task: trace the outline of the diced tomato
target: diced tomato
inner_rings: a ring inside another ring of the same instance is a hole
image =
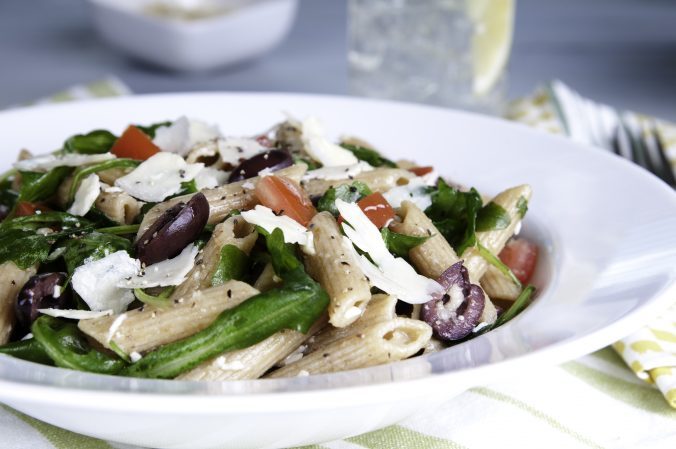
[[[307,226],[313,216],[317,213],[310,199],[297,183],[290,179],[280,176],[271,175],[263,177],[258,183],[256,187],[255,194],[261,204],[271,209],[277,214],[282,214],[290,217],[304,226]]]
[[[511,269],[515,276],[524,284],[528,283],[534,271],[537,262],[538,252],[538,246],[532,242],[523,238],[511,240],[504,248],[499,255],[500,260]]]
[[[413,173],[417,176],[423,176],[432,172],[433,172],[434,168],[431,166],[424,166],[420,167],[416,167],[410,168],[407,170]]]
[[[149,136],[135,126],[130,125],[113,145],[111,153],[121,158],[129,158],[137,160],[146,160],[161,151],[152,141]]]
[[[43,212],[51,210],[45,206],[40,204],[23,201],[17,203],[14,213],[14,216],[18,217],[35,215],[37,211]]]
[[[395,214],[394,210],[381,193],[374,193],[369,195],[368,195],[357,202],[357,204],[374,225],[380,228],[385,226],[394,218]]]

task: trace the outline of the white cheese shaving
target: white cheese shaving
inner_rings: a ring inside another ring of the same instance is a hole
[[[223,162],[235,166],[239,165],[240,162],[256,155],[269,150],[270,149],[262,145],[256,140],[251,138],[237,137],[225,137],[227,138],[217,140],[217,145],[219,153]]]
[[[100,181],[97,174],[93,173],[82,180],[75,194],[72,205],[68,208],[68,213],[78,216],[83,216],[87,214],[94,204],[100,192]]]
[[[314,179],[331,180],[336,180],[351,179],[361,173],[373,170],[375,168],[363,161],[359,161],[358,163],[350,165],[342,166],[323,167],[321,168],[309,171],[303,176],[303,180],[306,181]]]
[[[195,184],[197,189],[200,190],[207,188],[212,188],[217,187],[226,183],[229,177],[230,173],[225,171],[220,170],[210,167],[204,167],[195,177]]]
[[[426,193],[425,190],[428,185],[427,180],[423,177],[416,177],[411,179],[410,179],[408,184],[394,187],[383,194],[384,197],[393,208],[400,208],[403,201],[411,201],[423,211],[429,207],[432,203],[430,194]]]
[[[413,304],[419,304],[431,300],[433,294],[443,294],[443,287],[435,281],[417,273],[414,268],[403,259],[393,256],[388,250],[377,228],[356,204],[337,199],[336,206],[345,221],[342,225],[345,236],[343,242],[347,251],[351,252],[353,256],[372,285],[401,300]],[[363,255],[359,255],[354,248],[353,244],[370,256],[374,263]]]
[[[190,244],[176,257],[162,261],[146,267],[130,278],[120,279],[116,285],[122,288],[145,288],[165,286],[173,286],[181,284],[185,279],[187,275],[194,266],[195,258],[200,250],[193,244]]]
[[[58,318],[62,318],[78,320],[82,320],[93,319],[111,315],[113,314],[113,310],[93,311],[82,310],[62,309],[46,308],[44,309],[38,309],[38,312],[47,315]]]
[[[130,257],[126,251],[120,250],[101,259],[88,262],[75,269],[72,279],[72,287],[82,298],[92,311],[100,311],[112,309],[114,313],[122,313],[126,308],[134,299],[133,291],[116,286],[121,279],[130,278],[136,275],[140,269],[140,262]]]
[[[21,340],[22,341],[27,340],[33,338],[33,334],[31,333],[29,333],[25,335]]]
[[[121,188],[112,186],[108,186],[103,188],[103,191],[107,193],[120,193],[124,191]]]
[[[302,122],[302,134],[301,139],[303,143],[305,151],[315,160],[320,162],[324,167],[341,166],[356,165],[359,161],[353,153],[346,149],[328,140],[324,135],[324,131],[322,126],[318,119],[314,117],[309,117]]]
[[[284,239],[286,243],[297,243],[303,246],[303,250],[312,254],[314,253],[313,234],[300,224],[286,215],[275,215],[271,209],[261,205],[257,205],[254,209],[248,211],[244,211],[240,214],[248,223],[259,226],[266,230],[267,232],[272,233],[275,228],[279,228],[284,234]]]
[[[52,295],[54,299],[55,298],[59,298],[60,297],[62,292],[62,287],[58,284],[54,286]]]
[[[142,356],[141,354],[135,351],[134,351],[129,354],[130,361],[133,363],[135,363],[141,360]]]
[[[185,156],[193,146],[220,137],[220,131],[216,125],[210,125],[201,121],[192,119],[182,116],[176,120],[169,126],[162,126],[157,129],[153,141],[154,144],[164,151],[179,154],[177,155]]]
[[[110,153],[86,155],[88,154],[75,154],[70,153],[58,155],[50,154],[38,156],[34,158],[19,161],[14,164],[14,168],[20,171],[45,172],[57,167],[64,166],[77,167],[106,161],[111,159],[115,159],[114,155]]]
[[[179,155],[165,152],[161,152],[154,155],[142,163],[130,173],[116,180],[114,184],[132,196],[144,201],[159,202],[170,196],[180,192],[183,182],[191,181],[205,166],[201,163],[189,164]]]
[[[112,322],[107,334],[106,342],[111,342],[115,336],[119,328],[126,319],[128,314],[124,313],[120,315]]]
[[[227,371],[238,371],[244,369],[245,367],[244,363],[238,360],[232,361],[227,363],[224,356],[219,356],[215,361],[217,367],[222,370]]]

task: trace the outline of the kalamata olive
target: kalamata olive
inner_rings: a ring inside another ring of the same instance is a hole
[[[260,171],[267,168],[271,171],[276,171],[289,166],[293,163],[292,158],[288,152],[281,150],[270,150],[247,159],[240,163],[232,172],[229,178],[229,182],[235,182],[250,178],[257,176]]]
[[[67,274],[60,272],[54,272],[35,275],[30,278],[19,293],[15,305],[15,311],[18,323],[20,328],[27,332],[33,322],[38,318],[39,314],[38,309],[45,309],[49,308],[62,309],[69,308],[71,296],[69,291],[64,291],[63,287],[67,279]]]
[[[136,242],[136,257],[146,265],[150,265],[177,256],[184,248],[195,240],[203,230],[209,218],[209,204],[205,196],[201,193],[197,193],[186,203],[180,203],[165,211],[146,231]]]
[[[449,341],[461,339],[470,334],[478,323],[485,305],[485,297],[482,289],[477,285],[470,283],[467,269],[463,265],[463,261],[460,261],[450,267],[439,277],[438,281],[445,289],[447,293],[441,297],[435,298],[424,304],[421,309],[421,319],[428,323],[433,329],[435,336],[442,340]]]

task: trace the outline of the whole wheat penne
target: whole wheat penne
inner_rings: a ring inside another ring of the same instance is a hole
[[[234,307],[259,292],[244,282],[231,280],[219,286],[196,291],[175,300],[167,308],[160,308],[147,305],[138,309],[132,310],[119,315],[79,321],[78,328],[98,342],[108,349],[112,340],[123,351],[128,354],[135,352],[141,353],[165,344],[185,338],[202,330],[211,324],[222,311]]]
[[[258,277],[254,284],[254,288],[262,292],[267,291],[276,287],[281,283],[281,278],[278,277],[275,272],[272,263],[268,262],[265,266],[261,273]]]
[[[0,265],[0,345],[8,342],[15,323],[15,304],[18,294],[30,277],[36,273],[36,269],[31,267],[25,270],[18,267],[11,261],[7,261]]]
[[[366,183],[373,192],[385,192],[396,186],[406,184],[416,175],[409,171],[397,168],[390,168],[380,167],[373,170],[359,173],[351,178],[340,180],[333,180],[313,179],[301,182],[303,187],[310,196],[319,196],[324,194],[329,188],[345,184],[350,184],[355,181]]]
[[[360,333],[333,342],[323,347],[318,348],[298,361],[285,366],[271,373],[268,377],[274,378],[325,373],[362,368],[405,359],[417,353],[429,342],[433,331],[430,326],[421,321],[404,318],[396,318],[392,320],[376,323],[366,328]]]
[[[115,222],[122,224],[133,224],[140,213],[142,208],[145,203],[137,200],[125,192],[108,192],[104,190],[100,193],[95,202],[96,208],[103,213],[106,217]]]
[[[345,251],[342,241],[342,236],[335,219],[329,212],[321,212],[313,217],[309,225],[313,238],[315,250],[314,254],[305,256],[305,263],[307,271],[318,281],[327,292],[330,298],[330,302],[328,310],[330,323],[336,327],[344,327],[356,321],[362,314],[371,297],[369,283],[351,253]]]
[[[258,202],[254,194],[255,187],[261,178],[255,177],[243,181],[231,183],[226,185],[210,189],[203,189],[202,191],[209,203],[210,209],[209,224],[215,224],[221,221],[234,210],[246,210],[251,208]],[[190,194],[174,198],[158,204],[148,211],[141,222],[140,228],[137,234],[138,239],[166,210],[179,203],[188,201],[194,194]],[[287,177],[298,182],[307,169],[306,164],[297,164],[278,171],[274,175]]]
[[[514,301],[518,297],[522,290],[522,288],[515,284],[515,282],[492,265],[489,265],[485,274],[481,279],[481,285],[485,292],[493,298],[511,301]]]
[[[196,259],[195,264],[182,283],[175,289],[170,298],[171,300],[183,297],[196,290],[210,287],[212,283],[212,277],[219,264],[221,249],[226,245],[233,245],[248,255],[256,242],[258,235],[254,227],[238,216],[228,218],[225,222],[216,226],[211,237]]]
[[[123,168],[112,168],[96,172],[102,182],[111,186],[115,185],[115,182],[117,179],[122,177],[133,171],[133,168],[129,167]]]

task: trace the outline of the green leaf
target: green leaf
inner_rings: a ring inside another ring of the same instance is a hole
[[[91,174],[114,168],[136,168],[141,162],[136,160],[120,158],[122,159],[114,159],[105,161],[100,163],[87,166],[77,169],[74,173],[71,187],[70,188],[68,196],[68,203],[72,202],[80,183],[83,179]]]
[[[492,328],[496,328],[503,324],[512,319],[524,310],[530,303],[532,297],[536,290],[534,286],[528,285],[521,293],[510,307],[503,313],[498,317]]]
[[[478,244],[478,250],[480,255],[489,263],[495,267],[503,274],[509,278],[513,283],[519,287],[522,287],[521,283],[514,273],[512,272],[510,268],[506,265],[495,255],[481,244]]]
[[[140,224],[134,224],[132,225],[123,225],[101,228],[97,229],[98,232],[108,234],[122,235],[131,234],[136,234],[140,228]]]
[[[49,357],[59,367],[104,374],[115,374],[121,371],[126,365],[124,361],[110,356],[94,349],[90,346],[86,338],[78,329],[76,324],[57,319],[49,316],[43,315],[34,322],[31,329],[35,339],[40,343]]]
[[[146,126],[138,125],[133,125],[135,126],[140,130],[150,137],[152,140],[155,137],[157,129],[164,126],[171,126],[172,122],[170,121],[165,121]]]
[[[51,211],[53,212],[45,212],[28,216],[16,217],[0,223],[0,235],[3,231],[12,230],[29,230],[33,231],[42,228],[48,227],[61,229],[62,231],[69,230],[73,232],[80,232],[92,227],[93,223],[87,219],[69,214],[65,212]]]
[[[359,201],[362,198],[372,193],[371,189],[364,183],[359,181],[355,181],[349,185],[345,184],[329,188],[319,200],[317,207],[318,211],[327,211],[337,217],[340,214],[335,205],[336,200],[339,199],[351,203]]]
[[[179,196],[188,194],[197,193],[199,190],[196,185],[196,183],[195,179],[181,183],[181,188],[182,188],[178,195]]]
[[[267,250],[270,254],[273,267],[276,273],[281,277],[286,273],[290,272],[302,266],[295,254],[294,245],[285,243],[283,233],[279,228],[275,228],[272,233],[265,232],[261,233],[261,228],[257,228],[261,234],[265,237]]]
[[[71,238],[59,245],[56,250],[60,252],[65,262],[69,274],[72,275],[76,268],[82,265],[86,259],[93,261],[100,259],[108,255],[121,250],[130,252],[132,247],[131,242],[125,238],[112,234],[96,232],[92,232],[81,236]]]
[[[159,308],[163,308],[168,306],[171,304],[168,299],[176,288],[172,286],[165,289],[158,295],[152,295],[147,293],[142,289],[138,288],[134,289],[134,294],[138,300],[146,304],[152,305]]]
[[[528,210],[528,201],[524,196],[520,196],[517,202],[516,207],[519,215],[522,219],[524,217]]]
[[[72,167],[57,167],[46,173],[21,172],[21,187],[19,193],[19,201],[33,202],[45,200],[54,195],[63,181],[72,171]]]
[[[426,215],[431,219],[440,232],[455,249],[458,254],[462,255],[466,249],[476,245],[476,223],[477,215],[482,206],[482,201],[478,192],[473,188],[465,193],[447,185],[443,179],[439,178],[436,188],[431,193],[432,204],[425,211]]]
[[[511,222],[510,216],[503,207],[493,202],[490,202],[480,209],[477,216],[476,225],[476,231],[481,232],[506,229]]]
[[[48,355],[40,343],[34,338],[30,338],[28,339],[19,341],[0,346],[0,354],[5,354],[16,358],[46,365],[52,365],[54,364],[52,360]]]
[[[408,255],[410,250],[428,240],[431,236],[424,236],[420,237],[401,234],[391,231],[387,228],[382,228],[381,234],[386,245],[389,251],[396,256],[406,258]]]
[[[344,143],[341,143],[340,146],[352,152],[358,159],[366,162],[375,167],[385,166],[386,167],[396,168],[397,166],[394,162],[381,156],[378,152],[372,149],[361,146]]]
[[[216,286],[221,285],[230,280],[242,280],[248,271],[249,263],[247,254],[234,245],[229,244],[223,246],[220,253],[220,259],[211,281],[211,286]]]
[[[88,133],[75,135],[69,138],[64,144],[64,152],[68,153],[91,154],[100,154],[109,152],[113,145],[118,138],[107,130],[95,130]]]
[[[294,164],[298,163],[302,163],[308,166],[307,170],[312,170],[320,168],[320,164],[319,164],[312,160],[308,158],[304,158],[299,156],[294,155],[293,160]]]

